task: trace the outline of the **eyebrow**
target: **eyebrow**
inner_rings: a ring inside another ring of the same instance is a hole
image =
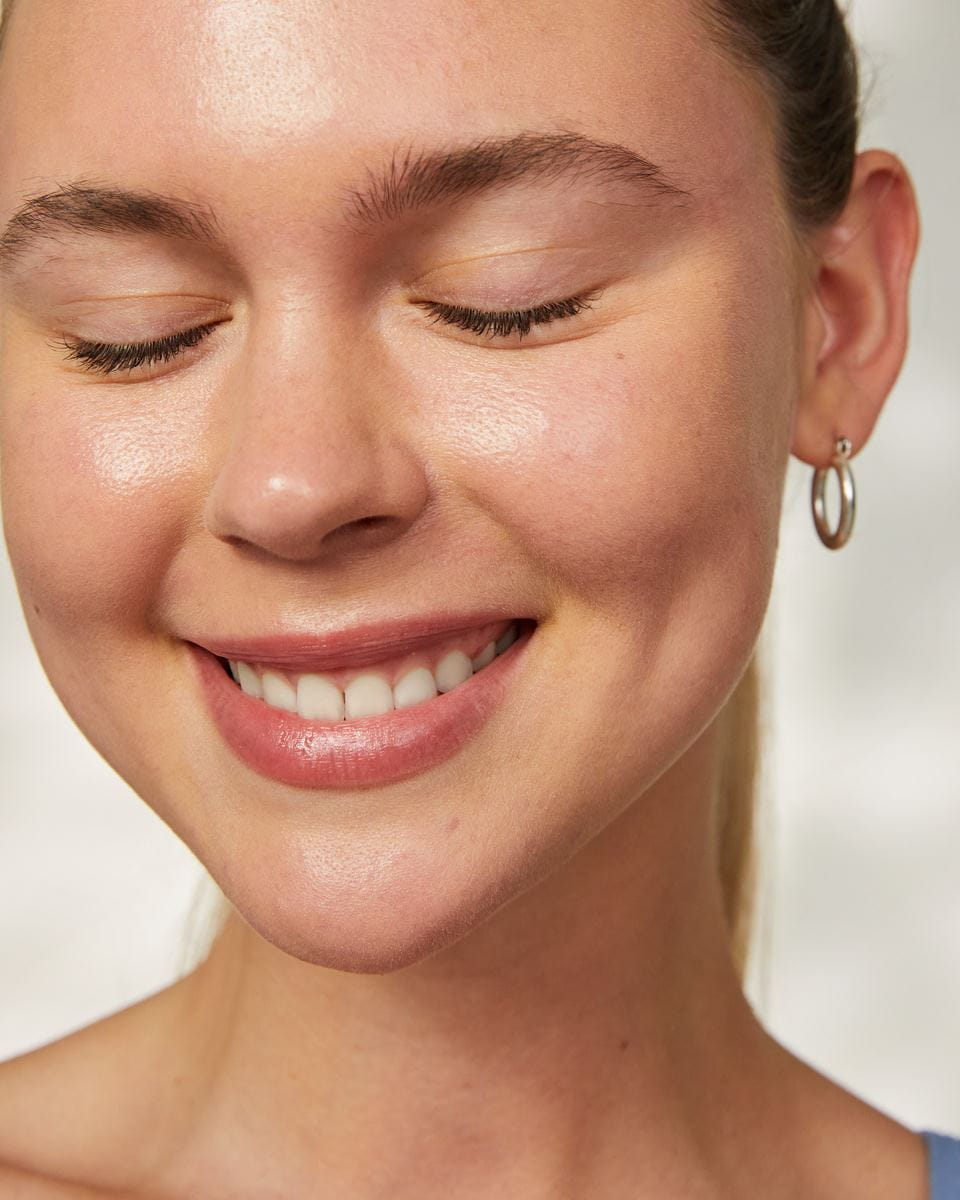
[[[668,179],[660,167],[641,154],[617,143],[598,140],[578,133],[564,131],[488,137],[458,147],[418,152],[412,147],[394,149],[387,166],[369,170],[362,185],[346,188],[340,195],[345,216],[356,228],[369,228],[395,220],[407,212],[454,201],[527,180],[560,179],[629,185],[651,200],[690,199],[690,193]],[[26,200],[9,221],[0,238],[0,272],[8,273],[38,243],[65,233],[109,236],[127,233],[149,233],[211,245],[226,245],[215,211],[205,204],[156,192],[121,188],[82,178]]]
[[[578,133],[565,131],[545,133],[520,133],[507,136],[489,137],[452,149],[416,153],[413,149],[395,150],[387,168],[369,172],[363,187],[346,191],[345,204],[349,215],[362,226],[395,219],[408,210],[453,201],[525,180],[552,180],[560,178],[632,185],[651,198],[690,198],[690,193],[668,179],[660,167],[641,154],[617,143],[598,140]]]
[[[112,235],[127,233],[150,233],[207,244],[219,244],[223,241],[215,215],[207,206],[187,200],[147,191],[135,191],[80,179],[49,192],[31,197],[15,212],[0,236],[0,272],[9,273],[21,258],[41,242],[65,233]]]

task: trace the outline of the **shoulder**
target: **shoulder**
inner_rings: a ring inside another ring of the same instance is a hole
[[[135,1194],[129,1182],[148,1173],[155,1149],[149,1133],[154,1127],[149,1111],[170,1075],[158,1034],[164,1027],[175,985],[77,1031],[0,1064],[0,1196],[5,1200],[64,1200]]]
[[[931,1200],[929,1188],[930,1179],[926,1143],[921,1134],[854,1094],[780,1044],[777,1048],[783,1070],[780,1090],[787,1101],[786,1111],[793,1134],[784,1131],[784,1142],[792,1136],[797,1163],[802,1163],[815,1183],[801,1194],[841,1197],[869,1197],[873,1200]]]

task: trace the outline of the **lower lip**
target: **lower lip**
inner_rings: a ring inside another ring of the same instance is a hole
[[[261,775],[292,786],[306,788],[345,788],[384,785],[415,776],[451,758],[482,728],[501,703],[534,631],[529,628],[503,653],[456,688],[429,701],[378,716],[325,725],[273,707],[244,693],[226,672],[217,657],[193,643],[186,643],[191,653],[210,714],[224,741],[241,761]]]

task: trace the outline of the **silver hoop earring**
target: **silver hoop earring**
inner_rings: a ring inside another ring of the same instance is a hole
[[[824,545],[831,549],[839,549],[846,544],[852,533],[856,511],[856,496],[854,480],[849,461],[853,445],[847,437],[838,437],[835,444],[836,452],[829,466],[816,469],[813,477],[812,492],[812,504],[815,525],[819,536]],[[836,471],[840,483],[841,499],[841,510],[837,529],[831,533],[827,521],[825,503],[825,486],[830,469]]]

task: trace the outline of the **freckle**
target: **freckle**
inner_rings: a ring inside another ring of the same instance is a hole
[[[623,1051],[628,1048],[629,1043],[628,1039],[622,1039],[619,1044],[619,1050]]]
[[[622,351],[618,351],[616,354],[616,358],[621,361],[625,359],[625,353]]]
[[[446,832],[451,833],[455,831],[459,827],[460,821],[460,817],[454,817],[446,824]]]
[[[33,608],[35,615],[39,616],[40,615],[40,611],[39,607],[35,604],[34,603]]]

